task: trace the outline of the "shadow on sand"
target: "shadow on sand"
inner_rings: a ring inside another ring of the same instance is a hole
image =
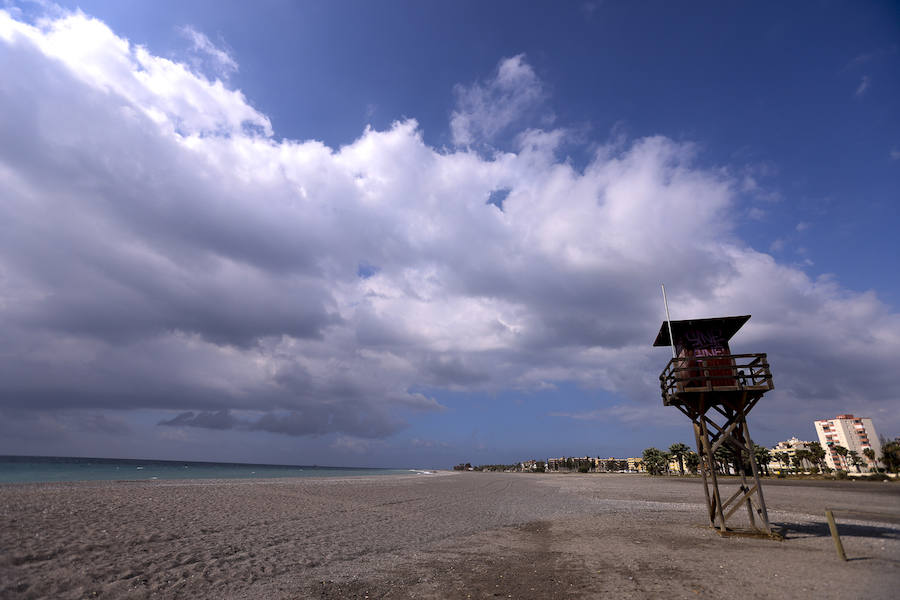
[[[855,537],[875,539],[881,539],[900,540],[900,529],[875,525],[843,524],[838,523],[838,532],[843,540]],[[814,523],[795,523],[785,522],[773,523],[774,527],[778,528],[787,540],[811,537],[832,537],[827,523],[823,521]],[[868,561],[875,557],[865,556],[847,556],[847,562]],[[900,564],[900,560],[880,556],[878,559]]]
[[[858,537],[900,540],[900,529],[896,528],[874,525],[846,524],[838,523],[838,531],[841,537]],[[785,522],[773,523],[774,526],[782,530],[786,539],[808,537],[830,537],[831,535],[828,525],[825,521],[813,523],[793,523]]]

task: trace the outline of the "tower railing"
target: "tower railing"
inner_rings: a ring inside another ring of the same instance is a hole
[[[682,399],[696,393],[713,392],[757,392],[761,394],[774,388],[766,353],[758,354],[737,354],[697,357],[677,357],[671,359],[659,377],[664,405],[677,404]]]

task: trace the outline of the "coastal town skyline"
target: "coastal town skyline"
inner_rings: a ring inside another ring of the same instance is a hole
[[[895,456],[900,437],[890,438],[879,434],[871,419],[844,413],[832,419],[818,419],[813,423],[817,440],[801,440],[794,435],[769,447],[753,442],[757,448],[756,459],[759,466],[768,476],[770,464],[774,472],[811,471],[817,473],[827,470],[855,471],[860,474],[888,465],[892,469],[899,456]],[[564,454],[560,457],[533,457],[510,464],[490,463],[474,466],[468,462],[455,465],[453,470],[481,470],[484,466],[490,470],[549,471],[618,472],[648,472],[644,462],[649,452],[668,464],[667,471],[699,474],[699,458],[686,469],[685,456],[698,457],[697,447],[678,441],[667,444],[656,444],[644,449],[643,456],[628,456],[616,457],[602,453]],[[883,446],[892,445],[885,453]],[[794,456],[799,460],[793,465]],[[760,449],[766,450],[760,455]]]
[[[794,435],[814,439],[813,421],[851,413],[873,419],[883,437],[900,435],[896,366],[900,361],[900,284],[895,278],[900,177],[899,9],[890,3],[795,6],[699,3],[691,14],[660,1],[648,9],[605,3],[321,3],[250,5],[198,2],[111,3],[90,1],[49,3],[9,2],[0,7],[0,334],[0,454],[142,458],[282,464],[443,468],[458,462],[506,463],[528,454],[558,456],[577,448],[602,448],[611,456],[637,456],[657,439],[692,442],[689,421],[661,402],[658,377],[672,354],[651,344],[665,317],[659,285],[665,283],[673,320],[752,314],[730,345],[735,353],[767,353],[775,386],[749,417],[754,441],[769,447]]]

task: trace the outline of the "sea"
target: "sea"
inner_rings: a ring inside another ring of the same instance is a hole
[[[63,457],[0,456],[0,483],[51,482],[138,480],[211,479],[234,479],[316,477],[344,477],[410,474],[431,474],[428,470],[338,467],[328,467],[312,465],[281,465],[159,460]]]

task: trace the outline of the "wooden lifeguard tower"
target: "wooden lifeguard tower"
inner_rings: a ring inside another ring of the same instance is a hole
[[[673,356],[659,378],[664,406],[674,406],[691,419],[693,424],[710,523],[720,535],[751,535],[782,539],[781,535],[774,531],[769,521],[746,417],[763,395],[774,388],[766,354],[731,354],[728,341],[749,320],[750,315],[663,322],[653,346],[672,346]],[[715,453],[723,445],[731,449],[735,458],[734,465],[740,478],[739,488],[724,501],[717,474]],[[732,528],[726,523],[742,505],[746,507],[750,528]]]

